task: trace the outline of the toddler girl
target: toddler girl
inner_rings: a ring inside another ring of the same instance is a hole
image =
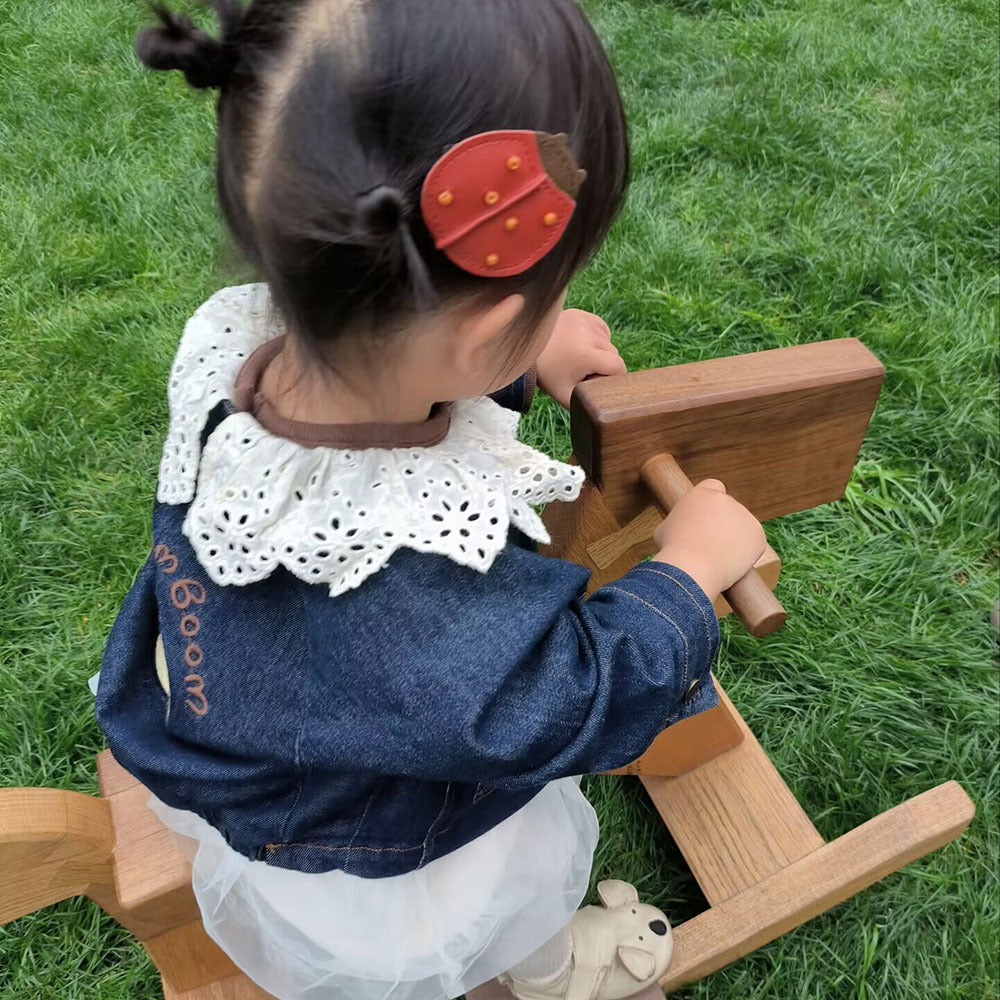
[[[718,640],[711,599],[753,565],[764,545],[760,525],[715,482],[696,488],[657,530],[658,556],[585,600],[586,571],[534,551],[547,535],[533,507],[577,497],[582,473],[518,443],[516,410],[528,404],[535,378],[565,404],[572,385],[589,374],[624,370],[599,319],[562,308],[568,281],[599,246],[625,195],[628,161],[625,124],[615,80],[593,31],[572,0],[254,0],[244,12],[233,0],[213,0],[223,31],[216,40],[167,10],[136,46],[147,66],[182,70],[192,86],[220,88],[217,181],[222,208],[233,235],[266,282],[216,293],[187,323],[169,382],[170,421],[153,514],[153,548],[114,625],[101,675],[96,712],[117,760],[153,792],[152,808],[185,844],[206,929],[253,979],[281,1000],[444,1000],[498,976],[517,998],[618,998],[640,992],[664,973],[671,952],[668,923],[621,882],[601,884],[607,908],[575,912],[586,892],[598,828],[574,775],[616,768],[639,756],[665,726],[716,703],[709,673]]]

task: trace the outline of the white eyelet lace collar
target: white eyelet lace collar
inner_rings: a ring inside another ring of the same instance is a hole
[[[505,545],[511,523],[536,542],[548,542],[548,534],[532,506],[577,497],[584,478],[580,469],[556,461],[516,440],[518,416],[486,398],[454,403],[450,432],[440,444],[425,448],[348,450],[324,447],[308,448],[267,432],[250,413],[238,412],[225,418],[200,449],[200,441],[209,413],[221,400],[232,400],[236,378],[246,358],[261,344],[281,334],[265,285],[248,285],[220,291],[199,308],[187,324],[172,370],[169,389],[170,425],[161,463],[157,500],[169,504],[191,503],[182,528],[203,567],[219,585],[245,585],[264,578],[281,565],[305,582],[326,584],[332,597],[355,587],[382,568],[400,547],[441,555],[485,573]]]

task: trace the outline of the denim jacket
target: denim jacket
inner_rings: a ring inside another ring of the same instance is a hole
[[[243,856],[307,873],[338,869],[364,877],[387,877],[417,869],[473,840],[516,812],[552,779],[618,768],[639,756],[665,726],[716,704],[710,673],[719,631],[711,603],[695,582],[675,567],[651,561],[586,598],[587,571],[578,565],[540,555],[515,526],[486,572],[442,556],[401,547],[379,571],[337,597],[281,567],[246,586],[220,585],[199,560],[183,527],[191,504],[158,502],[153,511],[153,548],[125,601],[107,644],[98,690],[97,717],[116,759],[166,804],[199,813]],[[233,413],[229,401],[218,404],[205,435]],[[154,667],[159,637],[166,671],[166,691]]]

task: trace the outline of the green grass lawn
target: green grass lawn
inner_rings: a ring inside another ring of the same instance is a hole
[[[999,990],[997,644],[987,616],[998,593],[998,148],[997,7],[989,0],[589,0],[590,9],[621,77],[635,139],[635,178],[628,209],[594,266],[573,287],[572,302],[606,316],[631,367],[647,367],[848,335],[860,337],[887,365],[886,386],[845,501],[770,524],[770,540],[786,560],[781,595],[791,615],[787,629],[763,643],[726,624],[718,673],[807,811],[828,840],[945,779],[960,779],[980,810],[965,837],[846,904],[680,994],[710,1000],[762,998],[987,1000]],[[46,785],[95,792],[93,756],[102,747],[87,688],[118,606],[149,548],[149,513],[166,414],[165,378],[185,318],[212,290],[243,277],[225,250],[212,202],[213,101],[187,91],[180,78],[140,71],[130,41],[146,15],[139,0],[0,0],[0,785]],[[157,980],[140,947],[90,905],[77,899],[0,928],[0,996],[5,1000],[153,998]],[[702,908],[698,891],[638,786],[630,779],[591,779],[587,786],[605,829],[593,876],[629,878],[647,899],[681,920]],[[568,451],[567,416],[544,399],[525,423],[526,437],[563,455]]]

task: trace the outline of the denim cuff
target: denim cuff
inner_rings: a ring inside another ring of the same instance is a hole
[[[717,652],[719,639],[719,624],[712,602],[697,583],[682,570],[670,564],[650,561],[637,566],[619,581],[619,585],[631,592],[636,598],[648,603],[660,611],[680,618],[687,645],[688,675],[688,704],[696,696],[703,697],[703,689],[711,689],[714,703],[714,690],[710,680],[710,672]]]
[[[710,672],[688,692],[679,710],[670,717],[667,722],[668,727],[681,720],[711,709],[718,705],[718,695]]]

